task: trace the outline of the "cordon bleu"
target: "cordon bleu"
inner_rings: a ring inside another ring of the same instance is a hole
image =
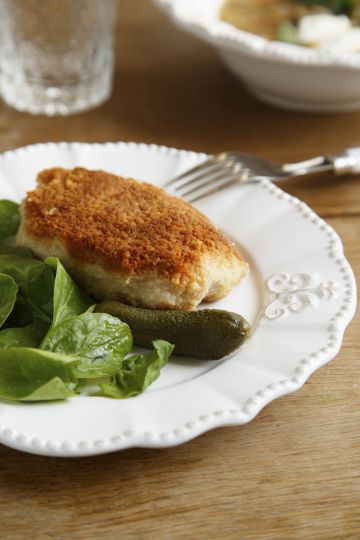
[[[39,258],[57,256],[81,287],[97,300],[113,299],[137,306],[159,309],[193,310],[202,300],[213,301],[224,297],[248,271],[248,266],[234,245],[219,232],[209,219],[183,200],[167,193],[158,187],[131,179],[127,179],[105,172],[76,168],[72,170],[53,168],[41,172],[38,176],[36,189],[28,193],[22,204],[22,221],[17,237],[17,245],[29,247]]]

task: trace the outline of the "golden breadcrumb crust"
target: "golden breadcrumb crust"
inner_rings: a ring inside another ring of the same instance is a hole
[[[120,271],[126,274],[139,274],[154,270],[169,277],[191,273],[191,266],[205,254],[242,259],[235,247],[215,228],[207,218],[189,204],[157,187],[130,179],[126,179],[106,172],[76,168],[71,170],[52,168],[38,174],[38,187],[29,193],[23,203],[24,226],[27,233],[37,239],[52,239],[56,237],[62,241],[74,259],[92,263],[100,263],[109,271]]]

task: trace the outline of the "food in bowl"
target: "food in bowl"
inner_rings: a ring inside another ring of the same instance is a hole
[[[353,52],[360,51],[360,0],[224,0],[219,15],[220,19],[245,31],[260,35],[270,40],[277,40],[299,45],[316,48],[331,49],[347,52]]]
[[[279,2],[274,0],[232,0],[235,5],[248,7],[246,13],[241,11],[237,25],[247,32],[236,28],[234,18],[230,18],[230,24],[221,19],[222,8],[227,0],[153,0],[182,29],[214,47],[224,64],[245,84],[249,91],[261,100],[274,106],[292,110],[321,113],[351,111],[360,110],[360,55],[356,52],[345,52],[352,49],[357,32],[359,1],[350,3],[356,8],[351,16],[354,26],[353,31],[343,41],[341,45],[338,41],[335,48],[299,46],[279,41],[276,32],[277,24],[272,26],[272,33],[264,38],[260,27],[254,24],[250,26],[251,18],[256,16],[255,21],[260,20],[266,25],[264,13],[271,17],[271,13],[267,6],[275,7]]]

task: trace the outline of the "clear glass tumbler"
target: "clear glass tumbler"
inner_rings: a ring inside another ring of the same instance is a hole
[[[115,0],[0,0],[0,93],[6,102],[17,109],[35,114],[58,115],[67,115],[94,107],[107,99],[111,91],[114,61],[113,48],[113,24],[115,16]]]

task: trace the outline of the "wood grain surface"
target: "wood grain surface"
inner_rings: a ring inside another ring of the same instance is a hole
[[[300,391],[271,403],[249,425],[214,430],[183,446],[162,450],[134,449],[110,455],[73,460],[53,459],[28,455],[0,446],[0,538],[4,540],[44,539],[205,539],[288,540],[293,539],[356,540],[360,539],[360,324],[357,316],[347,331],[342,348],[336,359],[314,374]],[[0,105],[0,151],[31,143],[52,140],[90,141],[131,140],[158,143],[207,152],[235,149],[279,160],[295,160],[360,144],[360,113],[332,115],[307,115],[277,110],[257,102],[222,65],[213,50],[177,29],[147,0],[122,0],[119,4],[119,17],[117,29],[117,68],[113,95],[105,105],[91,112],[67,118],[33,117]],[[283,182],[282,188],[306,202],[335,228],[343,239],[346,255],[358,276],[360,268],[360,178],[337,179],[324,175],[307,179]]]

